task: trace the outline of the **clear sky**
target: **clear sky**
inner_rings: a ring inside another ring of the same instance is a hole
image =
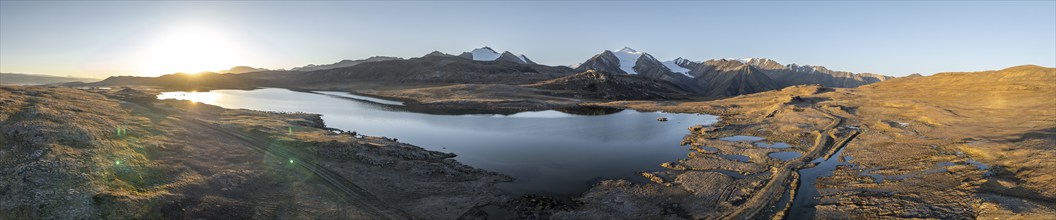
[[[772,58],[782,63],[825,65],[831,69],[902,76],[913,73],[931,74],[936,72],[989,70],[1027,64],[1056,67],[1056,1],[1012,2],[842,2],[826,1],[804,2],[626,2],[295,2],[4,2],[0,2],[0,71],[94,77],[114,75],[156,75],[181,71],[218,70],[240,65],[268,68],[287,68],[381,55],[409,58],[435,51],[455,54],[482,46],[523,54],[540,63],[550,65],[577,64],[602,51],[629,46],[664,60],[683,57],[693,60],[756,57]]]

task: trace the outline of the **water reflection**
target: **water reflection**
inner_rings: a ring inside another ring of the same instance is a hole
[[[770,148],[776,148],[781,149],[788,148],[792,147],[792,146],[786,143],[782,142],[771,144],[763,142],[758,142],[754,144],[759,147]]]
[[[782,160],[787,161],[798,158],[802,155],[801,154],[800,152],[776,152],[768,154],[769,157]]]
[[[313,92],[316,93],[338,97],[350,98],[351,99],[369,102],[386,105],[404,106],[404,103],[400,101],[396,101],[377,98],[371,97],[352,94],[347,92],[331,91],[317,91]]]

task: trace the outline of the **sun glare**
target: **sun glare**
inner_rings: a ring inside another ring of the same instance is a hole
[[[204,25],[183,25],[168,29],[155,36],[143,46],[139,55],[139,70],[141,74],[155,75],[179,72],[194,73],[227,69],[242,62],[247,59],[249,54],[241,42],[220,29]]]

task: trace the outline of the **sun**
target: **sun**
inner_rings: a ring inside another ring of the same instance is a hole
[[[137,55],[137,70],[140,74],[149,75],[159,75],[179,72],[194,73],[227,69],[243,62],[250,58],[250,54],[238,39],[220,29],[206,25],[185,24],[168,28],[151,37],[142,47]]]

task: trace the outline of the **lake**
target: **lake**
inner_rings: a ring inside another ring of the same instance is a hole
[[[321,114],[327,126],[373,136],[384,136],[432,150],[457,154],[456,160],[468,165],[509,175],[515,178],[515,182],[498,184],[501,190],[515,195],[528,193],[562,197],[578,195],[600,180],[621,178],[645,182],[636,172],[665,170],[658,164],[685,158],[689,148],[678,145],[689,127],[698,124],[711,124],[719,120],[715,115],[679,114],[625,110],[603,115],[578,115],[554,111],[525,112],[509,115],[483,114],[459,115],[443,115],[419,113],[404,110],[401,102],[358,96],[341,92],[300,92],[274,88],[253,90],[215,90],[207,92],[167,92],[159,95],[159,99],[175,99],[190,100],[228,108],[293,112],[304,112]],[[657,117],[666,117],[669,121],[659,122]]]

